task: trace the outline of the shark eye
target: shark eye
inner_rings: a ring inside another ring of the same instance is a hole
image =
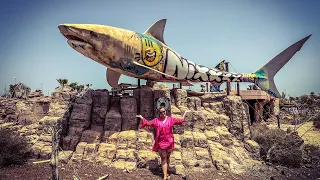
[[[96,38],[97,36],[98,38],[98,34],[92,31],[90,31],[90,34],[91,36]]]

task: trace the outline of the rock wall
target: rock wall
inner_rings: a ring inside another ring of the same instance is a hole
[[[111,107],[107,114],[106,115],[105,124],[104,129],[107,131],[121,131],[121,125],[122,119],[120,109],[120,97],[111,97],[110,106]]]
[[[181,117],[187,109],[192,110],[186,114],[184,125],[174,127],[175,149],[171,157],[172,170],[178,174],[182,174],[190,168],[216,168],[240,173],[245,171],[247,167],[259,165],[259,161],[254,160],[259,152],[259,146],[253,141],[249,140],[248,110],[243,104],[239,96],[227,96],[219,94],[206,94],[200,97],[187,97],[187,91],[180,89],[170,90],[166,87],[155,85],[154,89],[147,87],[134,90],[132,98],[126,95],[122,97],[110,96],[108,90],[88,90],[82,97],[76,97],[71,91],[61,90],[52,93],[49,109],[47,115],[37,109],[39,117],[46,115],[42,118],[27,126],[18,119],[18,115],[26,116],[31,114],[16,110],[22,107],[21,102],[4,100],[0,100],[0,122],[16,122],[17,124],[10,126],[17,128],[22,135],[30,136],[33,144],[32,148],[36,157],[49,158],[51,149],[51,136],[50,131],[45,125],[47,121],[56,121],[61,120],[63,129],[62,136],[62,145],[63,150],[61,158],[64,162],[74,163],[82,161],[96,162],[97,163],[131,171],[137,168],[147,168],[151,170],[158,170],[160,166],[159,156],[151,150],[154,138],[152,129],[138,129],[138,122],[134,115],[139,114],[150,120],[157,116],[154,106],[156,99],[163,96],[169,98],[171,103],[169,113],[175,117]],[[45,109],[48,104],[42,107]]]
[[[92,122],[92,126],[104,126],[105,122],[105,119],[109,104],[109,94],[108,90],[96,90],[92,92],[92,118],[91,116]]]
[[[138,128],[138,122],[136,118],[137,112],[137,102],[135,98],[133,97],[124,97],[120,99],[120,107],[122,120],[121,129],[122,131],[129,130],[137,130]]]
[[[140,114],[147,119],[153,119],[154,115],[154,96],[153,89],[150,87],[144,86],[146,87],[141,88],[140,90],[136,91],[136,93],[140,93],[140,98],[139,102],[140,108]]]

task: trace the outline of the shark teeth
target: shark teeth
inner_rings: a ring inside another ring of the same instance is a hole
[[[69,40],[67,41],[69,45],[73,48],[77,50],[80,48],[84,50],[85,50],[93,49],[93,46],[92,45],[88,43],[83,41],[73,40]]]

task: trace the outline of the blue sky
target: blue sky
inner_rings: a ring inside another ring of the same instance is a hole
[[[60,23],[78,23],[101,24],[124,28],[142,33],[151,25],[159,19],[166,18],[167,22],[164,37],[167,45],[189,60],[212,68],[223,59],[231,63],[230,71],[250,73],[257,70],[279,53],[292,44],[308,35],[313,34],[303,47],[278,73],[275,78],[275,82],[280,92],[285,91],[292,96],[308,94],[312,91],[320,93],[320,20],[320,1],[313,0],[233,0],[173,1],[145,1],[141,0],[131,1],[125,1],[121,0],[113,1],[106,0],[102,1],[67,1],[3,0],[0,9],[1,30],[0,37],[0,89],[14,83],[14,77],[19,81],[27,84],[34,90],[41,88],[41,82],[46,95],[59,85],[55,79],[66,78],[73,82],[86,83],[92,83],[94,89],[103,88],[111,89],[106,83],[105,72],[105,67],[85,57],[71,48],[57,28]],[[127,77],[121,77],[120,82],[137,82],[137,80]],[[247,88],[242,83],[241,88]]]

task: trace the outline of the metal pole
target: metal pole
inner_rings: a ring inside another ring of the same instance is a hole
[[[228,80],[227,85],[227,95],[230,95],[230,83]],[[226,70],[226,72],[229,72],[229,65],[228,67],[229,62],[225,62]]]
[[[208,83],[206,83],[206,92],[210,92],[208,90]]]
[[[60,135],[61,131],[60,122],[58,121],[57,120],[56,124],[53,124],[52,129],[52,146],[51,161],[50,166],[51,164],[52,172],[52,180],[59,180],[58,165],[58,152],[60,139]]]
[[[182,89],[182,83],[180,81],[180,89]]]
[[[280,129],[280,115],[278,113],[277,117],[277,121],[278,129]]]
[[[240,96],[239,81],[238,83],[237,81],[237,95]]]
[[[138,81],[138,87],[141,87],[141,82],[139,78]]]

